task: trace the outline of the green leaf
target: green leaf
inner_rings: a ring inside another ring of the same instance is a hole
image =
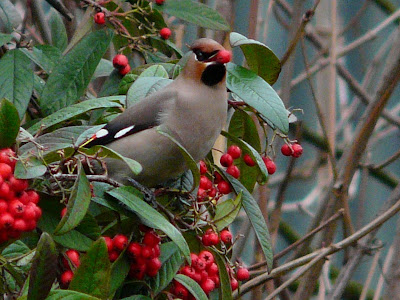
[[[228,131],[231,135],[243,140],[252,146],[257,152],[261,152],[261,148],[260,139],[258,133],[257,128],[253,120],[249,114],[242,110],[236,110],[230,120],[229,127],[229,131]],[[240,175],[240,180],[247,190],[252,191],[254,187],[260,172],[258,168],[251,167],[246,164],[243,159],[240,159],[235,162],[235,165],[239,168],[241,176]],[[230,140],[228,140],[228,146],[235,144]]]
[[[34,47],[32,51],[28,51],[26,48],[21,49],[22,52],[47,73],[51,73],[52,69],[59,63],[61,56],[61,51],[57,48],[53,46],[49,45],[39,45]]]
[[[9,245],[1,252],[1,256],[2,256],[5,258],[13,258],[21,256],[30,252],[30,248],[24,243],[20,240],[16,240],[15,242]]]
[[[119,88],[122,76],[123,75],[119,74],[118,70],[113,70],[109,76],[108,76],[103,85],[100,93],[99,94],[101,97],[114,95],[118,94],[119,90]],[[128,73],[127,75],[123,77],[125,77],[129,75]],[[122,94],[126,94],[126,92],[124,93],[120,93]]]
[[[110,290],[110,294],[113,294],[123,283],[129,272],[130,268],[130,262],[125,255],[120,255],[116,261],[112,264],[111,269]]]
[[[165,131],[162,131],[165,129],[160,126],[157,127],[157,132],[164,136],[168,138],[177,145],[181,153],[184,158],[186,165],[191,170],[193,177],[193,184],[191,190],[188,192],[192,192],[199,184],[200,178],[200,174],[199,169],[196,162],[185,148],[169,133]]]
[[[60,16],[55,10],[51,10],[49,22],[51,33],[52,44],[56,47],[62,51],[64,51],[67,46],[68,42],[68,39],[66,29],[61,17]]]
[[[178,274],[173,278],[176,280],[187,288],[192,295],[198,300],[208,300],[207,296],[198,283],[192,279],[182,274]]]
[[[239,146],[245,152],[249,154],[253,159],[256,163],[256,165],[260,172],[262,178],[261,179],[261,184],[265,183],[268,177],[268,172],[264,163],[260,155],[251,145],[244,141],[236,137],[225,131],[222,131],[221,134],[230,140],[235,144]]]
[[[108,48],[113,36],[112,30],[100,30],[92,33],[87,36],[74,47],[59,63],[53,70],[47,81],[46,85],[42,93],[42,97],[40,100],[41,107],[44,113],[49,114],[74,103],[83,95],[93,75],[100,60]]]
[[[91,200],[91,195],[90,184],[86,176],[82,166],[78,159],[78,175],[77,179],[74,184],[69,200],[68,199],[67,211],[54,231],[54,234],[59,235],[65,234],[73,229],[78,226],[86,214]]]
[[[165,68],[161,65],[159,64],[155,64],[157,65],[153,65],[146,69],[140,74],[139,78],[142,77],[152,77],[169,78],[168,73]]]
[[[101,298],[94,297],[87,294],[82,293],[70,290],[63,290],[59,289],[51,292],[50,293],[46,300],[98,300]]]
[[[51,126],[55,125],[72,118],[92,110],[101,108],[122,107],[122,105],[118,102],[124,101],[125,97],[121,96],[109,96],[111,97],[106,97],[94,99],[90,99],[67,107],[63,108],[56,112],[44,118],[28,129],[31,134],[35,134],[39,130],[43,131]]]
[[[216,212],[214,218],[214,224],[217,228],[219,232],[220,231],[231,224],[235,219],[239,212],[241,207],[241,203],[242,193],[240,193],[236,196],[235,200],[231,199],[227,199],[221,202],[218,202],[216,208]]]
[[[14,105],[5,99],[1,99],[0,102],[0,149],[12,146],[14,143],[19,131],[20,121],[17,110]]]
[[[179,231],[156,210],[148,204],[142,200],[140,196],[140,192],[131,187],[126,186],[120,188],[114,189],[108,192],[111,196],[117,199],[125,205],[130,210],[134,212],[142,218],[146,220],[151,227],[158,229],[162,231],[173,241],[174,241],[181,251],[186,258],[189,263],[190,261],[190,251],[188,246],[180,231]]]
[[[15,168],[14,175],[16,178],[23,179],[30,179],[38,177],[43,175],[47,171],[47,167],[44,165],[43,161],[34,156],[31,156],[26,159],[22,159],[18,161]]]
[[[154,295],[158,294],[167,287],[181,267],[184,261],[178,248],[175,243],[171,242],[169,243],[165,243],[161,245],[161,255],[160,259],[162,263],[162,266],[155,278],[151,280],[150,285]]]
[[[56,247],[54,241],[48,233],[44,232],[41,236],[39,241],[37,245],[36,252],[32,264],[30,274],[29,286],[28,295],[28,299],[36,300],[41,299],[45,299],[49,293],[51,289],[53,283],[56,278],[57,274],[57,266],[58,262],[57,253]]]
[[[22,18],[18,11],[11,2],[11,1],[7,0],[4,0],[0,1],[0,23],[2,23],[8,32],[13,32],[22,22]]]
[[[266,259],[268,269],[271,270],[273,262],[273,253],[270,236],[266,222],[257,202],[253,197],[241,183],[236,179],[225,172],[224,173],[228,179],[233,188],[234,192],[237,194],[242,193],[242,204],[251,223]]]
[[[281,64],[279,59],[272,50],[262,43],[252,39],[249,39],[244,36],[240,34],[235,32],[230,32],[230,43],[232,47],[240,47],[246,59],[248,65],[250,69],[256,73],[271,85],[275,83],[279,76],[281,69]]]
[[[212,251],[217,265],[219,270],[220,284],[220,299],[228,300],[233,299],[232,294],[232,292],[230,282],[230,278],[226,268],[225,260],[223,258],[220,254],[214,251]]]
[[[93,78],[103,77],[108,76],[115,70],[111,61],[105,59],[101,59],[97,67],[93,76]]]
[[[281,99],[271,86],[254,72],[245,68],[228,62],[227,69],[227,81],[226,81],[228,89],[230,90],[238,96],[246,103],[257,110],[269,125],[274,129],[279,129],[282,133],[287,134],[289,129],[288,115]]]
[[[96,219],[88,212],[76,228],[76,232],[77,231],[94,240],[98,239],[101,235],[101,231]]]
[[[30,66],[30,59],[19,49],[14,49],[7,52],[0,60],[0,98],[5,97],[13,103],[18,111],[20,119],[22,119],[26,111],[33,89],[33,72]]]
[[[80,148],[80,151],[85,153],[89,155],[92,155],[96,153],[97,157],[105,157],[117,159],[124,161],[128,166],[133,173],[135,174],[139,174],[142,170],[142,166],[136,161],[127,157],[125,157],[121,155],[117,152],[105,146],[97,145],[88,149],[84,148]]]
[[[10,42],[13,38],[14,37],[10,34],[8,34],[0,33],[0,47]]]
[[[217,30],[230,31],[230,26],[226,21],[218,12],[207,6],[198,2],[187,0],[169,0],[164,2],[163,6],[157,6],[157,10],[158,9],[170,15],[174,16],[183,20],[200,26],[206,28]]]
[[[108,255],[107,247],[104,238],[101,238],[97,240],[83,257],[81,261],[81,264],[76,271],[68,289],[88,294],[103,299],[107,299],[110,291],[110,283],[111,267]]]
[[[172,82],[172,80],[160,77],[139,77],[131,86],[128,91],[127,96],[127,107],[131,106],[135,103],[154,92],[163,88]]]

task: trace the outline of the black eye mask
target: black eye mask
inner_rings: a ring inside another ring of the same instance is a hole
[[[209,53],[201,51],[200,49],[193,49],[194,54],[195,53],[197,61],[207,61],[219,52],[219,50],[215,50],[215,51]]]

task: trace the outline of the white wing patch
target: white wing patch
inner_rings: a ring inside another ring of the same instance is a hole
[[[117,132],[114,137],[115,139],[119,138],[123,136],[133,129],[134,127],[134,125],[132,125]]]
[[[108,135],[109,132],[105,129],[102,129],[100,130],[95,134],[96,138],[100,138],[105,136]]]

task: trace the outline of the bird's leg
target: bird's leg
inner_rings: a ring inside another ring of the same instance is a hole
[[[146,202],[150,204],[154,207],[156,207],[156,204],[155,193],[148,188],[144,186],[132,178],[128,178],[129,183],[134,187],[140,191],[144,196],[144,198],[143,198]]]

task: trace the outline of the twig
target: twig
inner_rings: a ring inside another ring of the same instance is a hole
[[[86,176],[89,181],[102,182],[107,183],[115,187],[119,187],[122,186],[121,184],[110,178],[104,175],[86,175]],[[74,181],[77,179],[78,175],[74,174],[54,174],[53,177],[54,178],[58,180],[70,181]]]
[[[395,161],[399,158],[400,158],[400,150],[397,151],[397,152],[387,159],[381,163],[376,165],[371,166],[372,169],[378,170],[383,168],[387,166]]]
[[[369,287],[371,282],[377,265],[380,257],[381,251],[378,251],[374,256],[366,281],[364,283],[363,287],[359,300],[365,300],[367,296]]]
[[[269,273],[265,273],[250,280],[241,286],[240,295],[243,295],[253,288],[275,277],[288,272],[311,261],[318,256],[325,257],[337,252],[349,246],[351,246],[369,233],[376,231],[379,227],[400,211],[400,185],[392,192],[392,193],[388,200],[390,204],[394,199],[398,199],[393,205],[379,216],[359,230],[350,236],[337,243],[325,248],[317,250],[309,254],[287,263],[274,269]],[[234,294],[234,299],[238,298],[239,294],[236,290]]]

